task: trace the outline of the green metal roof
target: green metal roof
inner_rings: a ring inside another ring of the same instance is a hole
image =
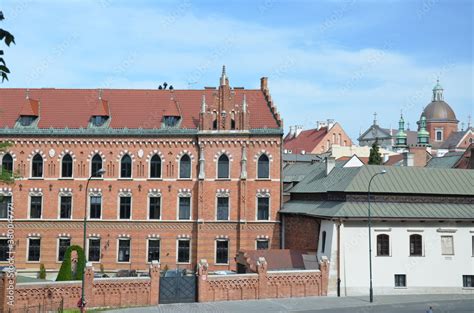
[[[388,172],[384,175],[380,175],[374,179],[371,188],[371,192],[378,193],[417,194],[446,195],[465,195],[474,196],[474,170],[437,168],[405,167],[377,166],[369,165],[356,168],[334,168],[327,177],[325,171],[316,167],[298,184],[290,190],[293,193],[311,193],[342,192],[365,193],[367,192],[369,181],[372,175],[385,169]]]
[[[430,160],[427,164],[426,167],[433,168],[453,168],[456,163],[460,160],[463,154],[464,153],[460,153],[458,154],[440,157],[435,157]]]
[[[315,169],[315,165],[317,165],[317,167],[322,167],[320,168],[325,169],[325,165],[324,163],[320,163],[314,164],[303,162],[305,163],[301,163],[287,164],[283,169],[283,182],[298,182],[304,179],[306,175],[310,172]]]
[[[438,203],[410,203],[388,202],[371,202],[371,216],[380,219],[465,219],[474,220],[474,209],[472,204]],[[368,202],[350,202],[328,201],[301,201],[293,200],[284,204],[280,213],[287,214],[299,214],[317,217],[330,218],[366,218],[368,210]]]

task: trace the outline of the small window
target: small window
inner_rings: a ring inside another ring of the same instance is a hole
[[[100,239],[98,238],[91,238],[89,239],[88,254],[88,261],[91,262],[99,262],[100,260],[101,254],[100,243]]]
[[[161,198],[159,197],[149,197],[149,219],[160,219],[161,215]]]
[[[180,117],[178,116],[165,116],[163,119],[164,126],[170,128],[175,127],[177,126],[180,119]]]
[[[395,287],[406,287],[406,275],[404,274],[395,274]]]
[[[122,219],[130,219],[131,217],[131,197],[127,196],[128,197],[120,197],[120,207],[119,218]]]
[[[71,240],[68,238],[61,238],[59,239],[58,252],[58,261],[61,262],[64,260],[65,253],[67,249],[70,245],[71,244]]]
[[[229,198],[227,197],[218,197],[217,200],[217,220],[229,220]]]
[[[32,177],[39,178],[43,177],[43,159],[40,154],[36,154],[33,158],[32,163]]]
[[[72,197],[70,196],[61,196],[60,199],[60,218],[63,219],[70,219],[72,214]]]
[[[42,196],[31,196],[30,201],[30,218],[35,219],[40,219],[42,214]]]
[[[71,156],[72,155],[67,154],[63,156],[61,167],[62,165],[61,173],[63,178],[67,178],[72,177],[73,173],[73,160]]]
[[[157,261],[161,260],[160,259],[160,240],[158,239],[149,239],[148,242],[148,262]]]
[[[474,288],[474,275],[463,275],[463,287],[466,288]]]
[[[180,263],[189,263],[190,261],[190,240],[186,240],[188,239],[184,240],[178,240],[178,251],[177,262]]]
[[[34,116],[21,116],[19,120],[20,125],[25,127],[30,126],[31,126],[36,119],[38,117]]]
[[[102,159],[100,155],[99,154],[95,154],[91,162],[91,177],[101,177],[101,175],[99,172],[102,168]]]
[[[326,231],[323,231],[322,234],[322,240],[321,249],[321,253],[325,253],[326,241]]]
[[[377,235],[377,256],[389,256],[390,254],[389,239],[389,235],[385,234],[379,234],[381,235]]]
[[[257,242],[256,246],[257,250],[268,250],[269,248],[269,241],[266,239],[258,239]]]
[[[4,262],[8,260],[9,259],[9,255],[10,249],[8,243],[8,239],[4,238],[1,238],[0,241],[0,262]]]
[[[218,162],[218,178],[221,179],[229,178],[229,158],[224,154],[223,154],[219,157]]]
[[[191,178],[191,160],[189,156],[189,155],[186,154],[182,156],[180,160],[180,172],[179,178],[183,179],[187,179]]]
[[[179,220],[189,220],[190,218],[190,214],[191,198],[189,197],[179,197]]]
[[[100,219],[101,217],[101,196],[91,196],[90,199],[90,218],[93,219]]]
[[[257,219],[260,220],[268,220],[269,218],[269,197],[258,197],[257,200]]]
[[[28,243],[28,256],[27,260],[31,262],[35,262],[40,261],[40,251],[41,239],[39,238],[29,238]]]
[[[436,133],[436,141],[442,141],[443,139],[443,134],[442,130],[437,130]]]
[[[9,216],[10,206],[12,202],[12,197],[10,196],[0,196],[0,219],[7,219]]]
[[[118,250],[118,262],[129,262],[130,260],[130,239],[119,239],[118,242],[119,245]]]
[[[228,241],[226,240],[217,240],[216,243],[216,264],[228,264]]]
[[[267,155],[263,154],[259,157],[258,162],[258,178],[261,179],[268,179],[269,177],[269,159]]]
[[[104,125],[108,118],[107,116],[93,116],[91,120],[92,125],[96,127],[99,127]]]
[[[8,153],[4,155],[2,159],[2,174],[6,176],[12,176],[13,170],[13,160],[12,156]]]
[[[454,255],[454,247],[453,236],[441,236],[441,249],[442,255]]]
[[[161,178],[161,159],[158,155],[155,155],[151,158],[150,163],[150,178]]]
[[[123,178],[131,178],[132,176],[132,161],[131,157],[127,154],[123,156],[121,160],[121,173],[120,177]]]
[[[414,235],[410,235],[410,256],[422,256],[422,236],[417,234],[412,234]]]

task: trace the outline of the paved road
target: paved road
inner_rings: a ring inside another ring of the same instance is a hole
[[[253,312],[264,313],[286,312],[305,313],[313,312],[318,313],[400,313],[425,313],[429,306],[433,306],[433,313],[474,313],[474,294],[470,295],[410,295],[388,296],[377,296],[373,304],[369,303],[367,298],[355,297],[317,297],[282,299],[255,300],[249,301],[237,301],[183,304],[175,304],[161,305],[153,307],[139,308],[131,308],[109,311],[119,313],[188,313],[192,312],[201,313],[236,313],[240,312],[249,313]]]

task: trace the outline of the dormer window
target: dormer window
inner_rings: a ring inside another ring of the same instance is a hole
[[[180,118],[179,116],[164,116],[163,121],[165,127],[169,128],[176,127],[178,125]]]
[[[107,121],[108,117],[106,116],[93,116],[91,120],[92,125],[96,127],[98,127],[103,126],[106,121]]]
[[[22,126],[31,126],[36,119],[38,117],[34,116],[20,116],[19,123]]]

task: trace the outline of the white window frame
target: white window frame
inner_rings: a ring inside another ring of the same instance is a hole
[[[163,196],[161,195],[150,195],[150,193],[147,197],[147,218],[145,219],[152,221],[161,221],[163,217],[163,213],[162,206]],[[150,205],[151,203],[150,198],[158,198],[160,199],[159,204],[160,202],[160,218],[158,219],[150,219]],[[178,211],[178,215],[179,217],[179,213]],[[179,206],[179,204],[177,205]],[[179,207],[178,208],[179,211]]]
[[[35,263],[37,264],[41,262],[41,255],[42,257],[41,249],[41,245],[42,245],[41,241],[41,236],[32,236],[27,238],[26,253],[26,263]],[[38,261],[31,261],[29,260],[29,256],[30,240],[33,239],[39,239],[40,241],[40,256]]]
[[[45,173],[45,159],[41,153],[37,152],[31,157],[30,166],[30,179],[36,180],[35,179],[39,180],[40,179],[44,179]],[[37,154],[38,155],[42,158],[42,176],[37,176],[33,177],[33,162],[34,158]]]
[[[150,241],[158,241],[159,243],[159,258],[158,262],[161,262],[162,252],[161,254],[162,249],[162,245],[161,238],[157,237],[155,238],[147,238],[146,251],[145,260],[147,264],[149,264],[153,263],[148,260],[149,249],[149,245]]]
[[[230,259],[229,257],[230,253],[230,242],[228,238],[219,238],[214,240],[214,264],[222,266],[223,265],[229,265]],[[217,263],[217,242],[227,242],[227,263]]]
[[[442,235],[441,237],[440,235],[441,251],[441,255],[446,256],[453,256],[455,255],[454,240],[454,236],[452,235]],[[452,253],[444,253],[443,248],[443,238],[449,238],[451,239],[452,249]]]
[[[71,180],[75,178],[74,175],[74,165],[75,167],[74,157],[70,154],[72,153],[67,152],[61,157],[60,162],[60,167],[59,178],[62,180]],[[62,176],[63,160],[66,155],[68,155],[71,157],[72,161],[72,175],[69,177],[64,177]]]
[[[90,157],[89,166],[89,177],[91,177],[91,180],[102,180],[105,173],[98,177],[93,177],[92,174],[92,163],[93,159],[97,154],[101,159],[101,169],[105,170],[104,165],[104,159],[105,159],[101,154],[100,152],[96,152]]]
[[[256,160],[256,166],[255,179],[259,181],[267,181],[272,179],[271,170],[271,166],[272,158],[270,154],[266,152],[263,152],[259,154]],[[268,159],[268,177],[264,178],[259,178],[258,171],[259,173],[259,160],[262,155],[266,155],[266,156]]]
[[[176,264],[191,264],[192,256],[192,243],[191,238],[178,238],[176,241]],[[179,241],[188,241],[189,243],[189,258],[188,262],[180,262],[178,261],[179,249]],[[161,250],[161,245],[160,248]]]
[[[178,167],[177,180],[192,180],[193,178],[193,160],[192,156],[188,153],[184,153],[179,157],[178,162]],[[189,157],[190,161],[190,177],[188,178],[181,178],[180,175],[181,159],[186,155]]]
[[[120,157],[119,162],[119,169],[118,178],[121,180],[132,180],[134,176],[133,170],[133,166],[134,164],[132,156],[129,153],[125,153]],[[131,173],[130,177],[123,177],[121,176],[122,172],[122,159],[126,156],[127,156],[130,158],[131,162]]]
[[[181,221],[191,221],[192,219],[193,214],[192,209],[193,209],[192,202],[192,195],[186,196],[188,195],[178,195],[177,198],[177,208],[176,212],[177,212],[176,216],[176,220]],[[189,219],[181,219],[179,218],[180,208],[180,198],[189,198],[190,200],[190,210]]]
[[[255,241],[255,250],[258,250],[258,242],[267,242],[268,246],[269,247],[265,250],[270,250],[270,239],[268,238],[257,238]]]
[[[71,194],[63,194],[59,193],[58,196],[58,212],[57,219],[60,220],[69,220],[73,219],[73,199],[73,195]],[[63,197],[71,197],[71,211],[70,218],[61,218],[61,198]]]
[[[69,246],[73,245],[72,244],[72,241],[70,237],[61,236],[57,238],[57,242],[56,257],[56,263],[62,263],[62,261],[59,261],[59,252],[60,244],[60,240],[65,239],[66,239],[70,240],[70,244]]]
[[[35,220],[41,220],[43,219],[44,207],[44,195],[42,194],[29,194],[28,199],[28,219]],[[33,197],[41,197],[41,213],[39,218],[31,218],[31,198]]]
[[[271,203],[271,195],[269,194],[262,196],[257,195],[255,201],[255,220],[258,222],[272,221],[271,216],[272,216]],[[261,198],[268,198],[269,205],[268,210],[268,219],[258,219],[258,199]]]
[[[148,164],[148,173],[147,178],[151,180],[163,180],[163,160],[162,155],[161,157],[159,153],[154,153],[149,157]],[[152,159],[155,155],[159,157],[160,159],[160,177],[151,177],[151,163]]]
[[[132,255],[132,251],[131,238],[125,237],[119,237],[121,238],[117,238],[116,257],[116,262],[120,264],[129,264],[131,263]],[[129,261],[119,261],[119,249],[120,241],[127,241],[125,240],[129,241]]]
[[[97,194],[89,193],[88,205],[88,209],[87,216],[88,220],[102,220],[103,216],[103,195],[101,194]],[[100,214],[100,218],[91,218],[91,203],[92,205],[91,197],[100,197],[101,201],[101,207]]]
[[[231,158],[227,153],[223,152],[222,154],[221,152],[215,162],[215,169],[216,167],[215,175],[215,179],[218,180],[230,180],[231,178],[231,168],[232,170],[231,162]],[[222,155],[224,155],[227,157],[229,166],[228,169],[228,173],[227,177],[221,178],[218,177],[219,171],[219,167],[218,169],[219,164],[219,160]]]
[[[231,200],[229,195],[225,196],[217,194],[215,198],[215,220],[218,221],[230,221],[231,205]],[[218,219],[218,199],[221,198],[227,198],[228,200],[228,215],[227,219]]]
[[[127,195],[120,195],[119,193],[117,201],[117,220],[124,221],[129,221],[133,220],[133,198],[131,194]],[[130,199],[130,219],[120,218],[120,202],[122,197],[129,197]]]
[[[389,233],[384,232],[380,232],[375,234],[375,256],[378,257],[392,257],[392,239]],[[378,242],[378,236],[381,235],[386,235],[388,236],[389,248],[389,254],[387,255],[378,255],[378,250],[377,246]],[[422,241],[423,243],[423,239],[422,237]]]
[[[408,244],[409,242],[408,248],[408,252],[409,252],[408,256],[411,257],[425,257],[425,239],[422,233],[416,232],[412,233],[410,233],[408,237]],[[410,246],[411,243],[410,240],[411,235],[419,235],[421,236],[422,246],[422,254],[420,255],[411,255]]]
[[[88,237],[87,240],[86,246],[87,250],[87,262],[96,263],[100,263],[101,261],[102,249],[101,244],[102,246],[102,241],[101,237],[93,236],[92,237]],[[90,240],[99,240],[99,260],[97,261],[90,261],[89,252],[90,252],[89,250],[90,244]]]

